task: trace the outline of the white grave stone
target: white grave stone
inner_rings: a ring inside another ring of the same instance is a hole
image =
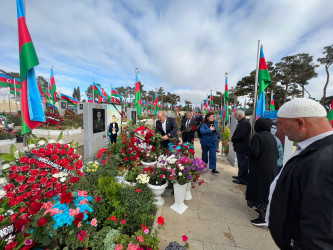
[[[290,158],[290,157],[293,153],[293,142],[289,140],[287,136],[285,136],[284,150],[283,163],[283,167],[286,163]]]
[[[236,129],[238,122],[234,117],[232,114],[230,117],[231,118],[230,129],[230,133],[229,148],[229,152],[227,156],[227,158],[230,163],[233,167],[238,167],[237,157],[236,156],[236,152],[234,150],[233,145],[231,141],[232,136]]]
[[[59,113],[62,117],[63,115],[64,117],[65,111],[68,107],[68,105],[66,101],[60,101],[59,103],[58,110],[59,108]]]
[[[101,148],[105,147],[107,122],[106,119],[106,108],[107,108],[105,104],[89,103],[87,102],[83,104],[83,111],[84,133],[84,162],[87,162],[93,160],[96,154]]]
[[[128,123],[131,119],[134,125],[135,123],[136,125],[137,119],[137,112],[136,108],[127,108],[126,115],[127,113],[127,121]]]

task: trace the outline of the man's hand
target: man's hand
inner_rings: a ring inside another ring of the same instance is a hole
[[[215,126],[211,126],[213,127],[210,127],[211,131],[215,131]]]
[[[168,138],[167,134],[166,136],[165,134],[162,138],[163,140],[167,140]]]

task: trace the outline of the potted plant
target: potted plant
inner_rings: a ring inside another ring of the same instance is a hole
[[[137,166],[133,168],[128,170],[125,175],[125,179],[123,183],[126,185],[135,186],[136,184],[136,179],[140,173],[140,168]]]
[[[167,186],[168,186],[167,175],[167,171],[165,168],[161,168],[153,167],[149,166],[151,167],[144,168],[144,173],[148,174],[149,178],[149,182],[147,184],[148,188],[150,188],[154,194],[155,195],[155,199],[157,200],[155,204],[158,205],[162,205],[164,204],[164,200],[161,196],[164,192]]]

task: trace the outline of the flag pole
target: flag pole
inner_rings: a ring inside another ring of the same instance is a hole
[[[92,84],[93,100],[93,103],[95,103],[94,92],[94,84]],[[92,83],[94,83],[94,79],[92,79]]]
[[[223,140],[225,128],[225,117],[223,113],[222,116],[222,136],[221,134],[222,140],[222,146],[221,144],[222,150],[221,149],[222,156],[224,155]],[[224,91],[223,107],[226,107],[227,110],[228,107],[226,106],[225,99],[225,93]],[[226,71],[225,75],[225,79],[224,84],[226,87],[226,82],[228,74]],[[226,110],[223,112],[226,113]],[[222,100],[221,101],[222,103]]]
[[[271,105],[273,97],[273,90],[271,90],[271,98],[270,102],[271,102],[269,106],[270,108]],[[270,111],[272,111],[271,108],[270,109]]]
[[[14,83],[15,97],[16,112],[17,113],[18,113],[17,98],[16,83],[15,76],[14,78]]]
[[[258,92],[257,94],[258,87],[258,83],[259,67],[260,53],[261,41],[259,38],[258,43],[257,55],[256,70],[255,86],[254,95],[254,100],[253,115],[251,133],[251,137],[254,133],[254,124],[256,120],[256,116],[257,102],[257,98]]]
[[[11,109],[10,96],[10,89],[8,86],[8,95],[9,107],[9,111],[11,114]]]

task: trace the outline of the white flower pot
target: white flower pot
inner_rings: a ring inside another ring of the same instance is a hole
[[[151,162],[147,162],[141,161],[142,165],[142,167],[147,167],[154,166],[157,162],[158,161]]]
[[[15,144],[16,142],[16,138],[12,139],[8,139],[0,140],[0,146],[12,144]]]
[[[124,185],[132,186],[136,186],[136,182],[129,182],[125,180],[123,182]]]
[[[177,213],[181,214],[186,211],[186,209],[189,207],[184,204],[185,195],[187,187],[187,183],[183,185],[179,185],[178,183],[174,183],[174,192],[175,202],[170,208],[177,212]]]
[[[192,200],[191,187],[192,186],[190,181],[188,184],[187,182],[187,186],[185,196],[185,200]]]
[[[164,192],[167,186],[168,186],[168,182],[164,183],[166,184],[160,186],[158,185],[152,185],[148,183],[147,186],[149,188],[150,188],[155,196],[156,201],[155,202],[156,205],[158,205],[162,206],[164,204],[164,200],[161,196]]]

